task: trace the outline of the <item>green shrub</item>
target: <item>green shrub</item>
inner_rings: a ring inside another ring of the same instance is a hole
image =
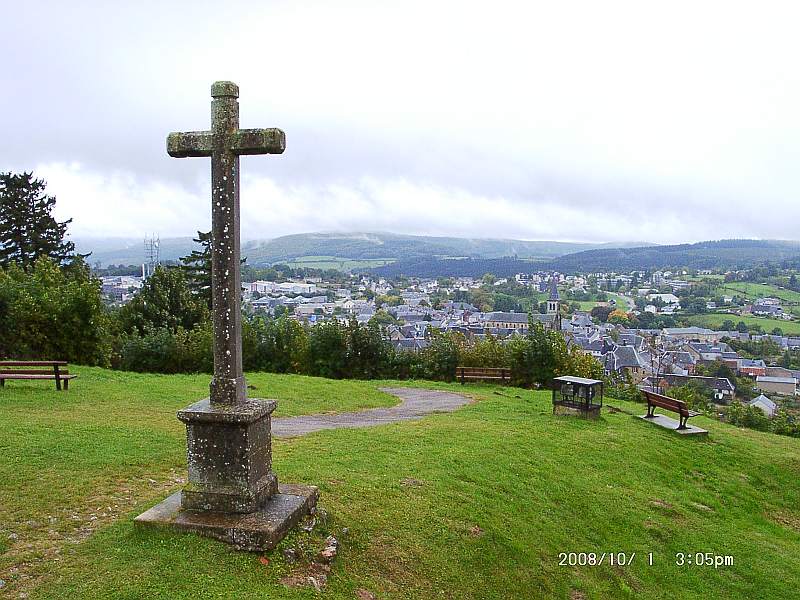
[[[62,267],[42,255],[27,273],[14,263],[0,270],[0,357],[28,360],[64,360],[81,364],[106,366],[110,363],[111,349],[110,320],[101,298],[99,280],[91,276],[89,270],[81,259],[75,259],[71,264]]]

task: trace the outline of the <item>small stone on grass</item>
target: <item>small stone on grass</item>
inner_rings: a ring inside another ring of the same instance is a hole
[[[400,483],[405,486],[410,487],[418,487],[423,486],[425,482],[421,480],[409,477],[402,479]]]

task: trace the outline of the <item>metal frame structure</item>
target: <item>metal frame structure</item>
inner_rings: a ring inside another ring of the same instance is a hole
[[[566,413],[576,411],[580,416],[589,417],[594,417],[598,416],[603,405],[604,389],[604,381],[570,376],[561,376],[553,379],[552,391],[553,411],[555,415],[558,408],[567,409]]]

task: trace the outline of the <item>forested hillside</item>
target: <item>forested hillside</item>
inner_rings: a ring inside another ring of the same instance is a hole
[[[644,270],[685,268],[690,269],[739,269],[750,268],[769,262],[800,261],[800,242],[771,240],[722,240],[677,245],[595,249],[569,254],[548,260],[522,260],[511,258],[452,260],[441,260],[426,258],[407,259],[373,270],[378,274],[385,276],[403,275],[425,277],[454,276],[480,276],[488,272],[504,277],[531,270],[556,271],[564,273]]]

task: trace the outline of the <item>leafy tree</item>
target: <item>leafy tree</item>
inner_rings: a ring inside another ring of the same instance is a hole
[[[245,353],[243,357],[245,365],[249,369],[281,373],[302,372],[306,371],[308,340],[307,331],[296,321],[282,316],[275,319],[266,319],[257,317],[243,323],[243,336],[249,332],[254,338],[254,350],[250,353]]]
[[[707,411],[712,408],[709,390],[694,381],[685,385],[672,387],[666,390],[666,395],[676,399],[684,401],[690,409],[694,410]]]
[[[740,427],[745,427],[762,431],[769,431],[771,426],[770,420],[760,408],[735,402],[728,407],[726,417],[729,422]]]
[[[494,310],[494,296],[489,290],[482,288],[471,290],[468,301],[474,306],[479,308],[481,311],[486,312]]]
[[[613,313],[615,309],[610,306],[596,306],[591,309],[590,316],[596,318],[600,321],[604,323],[608,321],[609,316]]]
[[[456,368],[459,363],[461,347],[463,343],[463,336],[452,333],[443,333],[436,330],[431,331],[432,338],[430,346],[424,349],[421,353],[422,366],[418,375],[427,379],[443,379],[450,382],[454,379]]]
[[[378,324],[374,322],[361,326],[353,317],[346,326],[347,348],[345,357],[348,377],[367,379],[378,377],[384,370],[391,348],[387,342],[383,339]]]
[[[608,315],[608,323],[619,324],[629,324],[630,320],[626,312],[620,309],[616,309]]]
[[[127,304],[119,310],[119,323],[122,331],[128,333],[137,332],[142,335],[151,330],[162,328],[175,332],[181,327],[186,330],[191,330],[195,325],[209,319],[209,312],[205,302],[190,292],[184,272],[178,268],[167,268],[160,265],[146,281],[139,293]]]
[[[344,377],[346,373],[347,340],[346,333],[337,321],[326,321],[316,325],[310,329],[308,336],[307,370],[309,374],[319,376],[338,379]]]
[[[371,322],[375,322],[380,326],[394,325],[398,325],[399,321],[391,314],[384,310],[377,310],[370,320]]]
[[[487,334],[483,339],[477,339],[471,346],[466,344],[462,351],[462,358],[461,363],[467,366],[484,367],[506,367],[509,365],[508,354],[506,347],[499,339],[491,334]]]
[[[188,255],[180,258],[181,268],[184,271],[189,289],[203,299],[210,311],[212,306],[211,255],[211,232],[203,232],[197,231],[197,237],[192,240],[201,246],[200,250],[195,249]]]
[[[49,257],[58,264],[64,263],[74,255],[74,243],[64,240],[71,219],[61,222],[56,221],[52,215],[56,200],[54,196],[45,195],[45,180],[34,179],[32,173],[15,174],[10,172],[0,174],[0,266],[6,266],[13,262],[19,264],[24,271],[30,271],[39,256]]]
[[[61,267],[48,257],[40,256],[26,273],[19,264],[12,263],[5,269],[0,269],[0,357],[33,360],[65,360],[82,364],[107,366],[111,351],[109,319],[101,297],[99,280],[91,276],[88,268],[80,257],[65,267]]]

